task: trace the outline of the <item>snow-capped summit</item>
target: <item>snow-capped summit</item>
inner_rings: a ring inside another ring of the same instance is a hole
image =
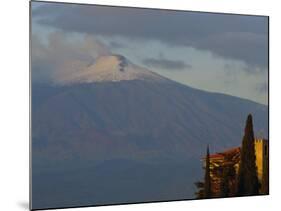
[[[163,77],[147,69],[133,64],[127,60],[124,56],[120,55],[111,55],[107,56],[101,56],[97,58],[94,62],[90,64],[86,67],[81,70],[79,70],[65,78],[60,82],[64,84],[85,83],[99,82],[108,81],[112,81],[114,82],[118,81],[131,80],[157,80],[159,81],[164,80],[168,80]]]

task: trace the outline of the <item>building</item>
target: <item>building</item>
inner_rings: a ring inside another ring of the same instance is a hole
[[[211,184],[213,197],[219,197],[223,196],[222,189],[227,192],[227,196],[235,196],[236,192],[237,177],[239,169],[240,157],[240,147],[235,147],[219,153],[211,154],[210,157],[210,166]],[[269,178],[268,180],[269,170],[269,162],[268,139],[255,139],[256,162],[257,170],[257,175],[259,180],[260,186],[260,194],[268,194],[268,186]],[[203,160],[205,165],[205,157]],[[225,186],[227,186],[227,190],[225,190]]]
[[[222,187],[226,182],[228,187],[227,195],[230,196],[235,196],[236,192],[236,185],[237,173],[239,168],[240,156],[240,147],[236,147],[223,152],[212,154],[210,156],[210,169],[211,183],[212,193],[213,197],[219,197],[223,196],[221,191]]]
[[[256,160],[257,172],[259,181],[261,185],[260,190],[261,193],[266,194],[269,192],[269,151],[269,147],[268,140],[266,139],[256,139],[255,142]]]

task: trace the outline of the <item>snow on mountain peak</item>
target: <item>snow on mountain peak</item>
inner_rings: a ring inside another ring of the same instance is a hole
[[[93,62],[80,70],[78,70],[68,76],[60,80],[61,85],[62,84],[88,83],[96,82],[111,81],[115,82],[127,80],[158,80],[156,81],[168,80],[163,77],[147,69],[133,64],[127,60],[124,56],[120,55],[110,55],[108,56],[100,56]]]

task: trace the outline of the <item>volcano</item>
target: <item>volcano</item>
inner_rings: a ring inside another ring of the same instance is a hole
[[[173,81],[159,75],[145,68],[133,64],[122,55],[111,55],[98,58],[87,66],[50,84],[32,83],[32,174],[33,178],[32,193],[34,194],[33,207],[50,207],[80,205],[91,205],[184,199],[193,199],[194,187],[193,183],[201,179],[201,165],[200,160],[209,144],[213,151],[217,151],[242,144],[241,143],[246,116],[250,113],[253,115],[255,132],[261,133],[267,138],[268,130],[268,107],[251,101],[228,95],[203,91]]]

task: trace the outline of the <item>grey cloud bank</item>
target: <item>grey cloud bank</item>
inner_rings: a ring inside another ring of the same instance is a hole
[[[148,66],[153,67],[160,68],[172,71],[180,71],[192,68],[193,67],[189,64],[184,63],[183,61],[177,60],[161,59],[148,58],[143,60],[143,64],[147,65]]]
[[[248,65],[264,70],[268,65],[267,53],[268,45],[267,35],[268,25],[268,18],[260,16],[248,16],[234,15],[191,12],[171,11],[147,9],[95,6],[64,4],[46,4],[35,9],[32,14],[36,18],[38,23],[55,27],[70,32],[77,32],[107,36],[122,36],[130,39],[155,40],[159,40],[171,46],[190,46],[198,49],[211,51],[215,55],[225,58],[243,61]]]

